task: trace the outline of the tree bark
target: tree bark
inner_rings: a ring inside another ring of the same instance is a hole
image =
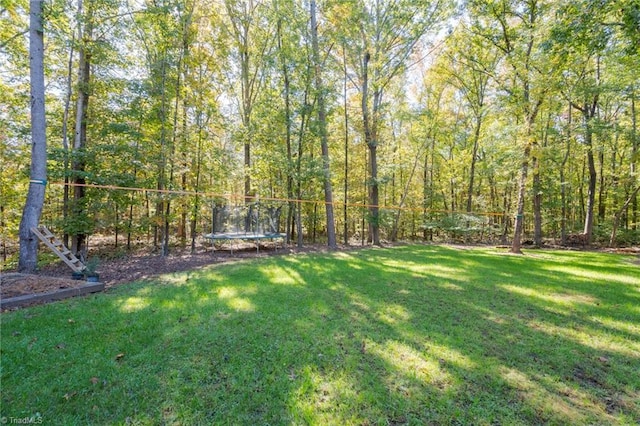
[[[572,106],[570,103],[569,105],[567,133],[566,140],[567,140],[565,153],[560,169],[561,200],[561,243],[564,245],[567,241],[567,221],[568,217],[567,200],[567,182],[565,182],[565,170],[571,151],[571,141],[572,133],[571,129],[572,123]]]
[[[343,90],[344,106],[344,124],[345,128],[344,133],[344,180],[343,184],[344,200],[343,208],[344,244],[348,245],[349,240],[348,239],[348,187],[349,165],[349,119],[348,110],[347,87],[348,75],[347,68],[346,51],[343,44],[343,62],[344,84]]]
[[[31,156],[30,183],[19,229],[20,244],[18,270],[25,273],[35,272],[37,265],[37,240],[31,232],[31,228],[38,226],[44,203],[47,172],[46,123],[45,110],[44,55],[44,47],[42,7],[43,2],[39,0],[30,0],[30,7],[29,46],[31,113]]]
[[[534,232],[534,245],[537,247],[542,247],[543,243],[542,220],[542,186],[540,174],[540,160],[537,155],[532,155],[533,169],[533,179],[532,185],[534,194],[533,195]]]
[[[369,52],[365,52],[363,59],[362,104],[363,123],[365,140],[369,153],[369,174],[370,178],[368,183],[369,205],[369,219],[371,236],[371,240],[374,245],[380,245],[379,226],[379,191],[377,163],[377,135],[375,117],[371,117],[368,99],[369,97],[369,75],[368,70],[370,58]],[[374,111],[376,102],[376,93],[374,93]]]
[[[476,119],[473,143],[471,165],[470,163],[469,176],[468,189],[466,205],[466,209],[467,213],[472,213],[473,194],[475,174],[475,169],[477,160],[477,156],[479,144],[480,135],[482,123],[482,117],[479,113]]]
[[[638,150],[637,127],[636,107],[635,94],[635,88],[632,88],[631,93],[631,117],[632,121],[631,134],[632,151],[631,170],[631,175],[636,177],[637,173]],[[638,213],[637,192],[633,197],[631,202],[632,208],[632,229],[637,230]]]
[[[531,144],[528,140],[525,148],[521,165],[520,178],[518,188],[518,193],[517,210],[514,228],[514,237],[512,242],[511,253],[522,254],[521,248],[522,242],[521,244],[522,233],[524,226],[524,210],[526,194],[526,184],[529,165],[529,161],[531,149]]]
[[[68,132],[69,118],[72,94],[73,88],[72,89],[73,62],[75,38],[75,31],[72,36],[71,45],[67,70],[67,77],[65,102],[62,125],[62,143],[64,154],[64,163],[63,161],[64,175],[63,204],[63,219],[64,223],[67,223],[70,205],[69,195],[70,197],[69,176],[70,156]],[[69,238],[70,236],[66,228],[63,235],[63,242],[65,246],[69,247]]]
[[[290,245],[292,236],[292,227],[290,226],[293,222],[293,217],[295,209],[293,179],[293,173],[292,134],[292,127],[291,123],[292,119],[290,94],[291,90],[289,71],[283,47],[282,26],[282,20],[279,16],[277,23],[277,34],[278,50],[280,54],[283,82],[283,87],[285,130],[287,160],[286,175],[286,187],[288,202],[287,217],[285,229],[286,235],[286,243]],[[277,1],[275,4],[277,9]]]
[[[321,144],[323,179],[323,184],[325,199],[326,222],[328,246],[332,249],[337,247],[334,216],[332,186],[330,171],[330,162],[328,144],[326,110],[324,88],[321,72],[321,64],[320,60],[316,13],[316,4],[315,0],[310,0],[310,12],[312,44],[312,52],[314,64],[318,109],[318,116]]]
[[[592,131],[588,109],[583,110],[585,122],[585,144],[587,148],[587,164],[589,177],[588,188],[586,212],[583,232],[585,236],[585,240],[587,244],[591,244],[594,221],[595,196],[597,181],[597,174],[593,150],[593,131]]]
[[[83,17],[84,23],[84,32],[81,23],[79,29],[79,41],[80,45],[78,67],[78,91],[76,105],[76,115],[74,141],[74,149],[75,157],[72,163],[74,188],[73,189],[73,216],[80,217],[86,214],[85,199],[85,155],[87,136],[87,118],[90,95],[91,67],[91,54],[88,46],[93,34],[93,20],[92,13],[93,7],[90,5],[85,15],[83,8],[83,0],[78,0],[78,16]],[[76,256],[83,257],[85,249],[86,235],[86,228],[81,225],[75,229],[71,239],[71,250]]]

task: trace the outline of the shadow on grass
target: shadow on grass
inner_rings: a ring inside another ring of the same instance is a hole
[[[2,332],[2,415],[18,418],[40,413],[44,419],[57,423],[212,424],[443,424],[634,423],[640,421],[640,336],[638,303],[640,271],[625,264],[619,257],[602,254],[535,252],[524,258],[491,251],[429,246],[406,247],[264,260],[169,276],[162,282],[121,287],[110,294],[22,311],[7,316]]]

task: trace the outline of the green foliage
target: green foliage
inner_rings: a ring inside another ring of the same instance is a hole
[[[541,210],[544,237],[558,240],[564,230],[580,230],[588,193],[584,176],[585,133],[592,130],[598,177],[597,200],[605,206],[603,224],[610,223],[638,178],[638,17],[636,1],[463,1],[464,16],[451,31],[440,31],[453,11],[453,2],[414,1],[372,2],[355,1],[318,3],[319,39],[327,111],[330,165],[336,203],[364,204],[372,183],[378,185],[385,210],[375,221],[387,236],[394,232],[396,207],[403,205],[397,219],[398,235],[416,235],[416,209],[464,211],[468,199],[472,200],[471,212],[514,215],[524,143],[536,142],[532,152],[540,178]],[[77,16],[77,4],[58,0],[45,3],[47,106],[50,186],[45,214],[60,230],[113,233],[116,228],[141,236],[162,220],[162,201],[170,201],[171,230],[180,228],[184,210],[200,220],[211,213],[194,196],[162,197],[152,193],[89,189],[79,217],[64,219],[61,182],[72,175],[65,167],[65,159],[87,163],[81,175],[88,183],[151,189],[160,187],[198,193],[241,195],[246,174],[251,178],[253,192],[262,197],[297,197],[322,203],[322,175],[317,114],[306,4],[287,0],[246,2],[231,0],[222,2],[170,0],[143,4],[131,11],[119,0],[95,0],[86,4],[84,16]],[[26,0],[4,2],[0,10],[0,105],[1,150],[0,200],[5,239],[14,241],[28,183],[29,137],[28,41],[23,33],[28,23]],[[73,138],[76,116],[78,52],[81,47],[91,54],[92,68],[86,149],[70,152],[62,147],[64,114],[68,144]],[[363,52],[369,51],[369,102],[375,126],[379,176],[370,180],[362,111]],[[463,226],[468,221],[446,213],[431,220],[428,227],[448,239],[490,240],[490,234]],[[322,233],[327,223],[313,208],[305,207],[305,233]],[[353,205],[346,220],[351,234],[361,227],[362,209]],[[590,106],[597,97],[598,106],[586,127],[576,107]],[[533,213],[532,171],[526,184],[525,217]],[[621,243],[637,244],[637,234],[629,230],[628,220],[620,231]],[[77,28],[92,21],[93,37],[77,40]],[[251,166],[244,169],[244,142],[251,146]],[[630,204],[629,217],[640,214],[637,202]],[[607,232],[596,231],[598,243],[605,243]],[[475,163],[473,187],[469,195],[472,159]],[[285,110],[285,75],[289,110]]]
[[[405,246],[394,248],[275,258],[166,275],[151,281],[114,287],[109,292],[3,314],[1,331],[3,380],[2,416],[19,419],[39,414],[45,423],[138,424],[180,423],[321,424],[407,423],[412,424],[633,424],[640,416],[640,379],[636,373],[640,318],[635,295],[640,287],[640,272],[632,257],[569,251],[533,251],[523,256],[512,256],[497,250],[426,246]]]

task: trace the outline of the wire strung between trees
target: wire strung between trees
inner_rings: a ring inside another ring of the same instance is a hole
[[[189,196],[202,196],[212,198],[222,198],[236,201],[244,201],[252,199],[256,201],[268,201],[292,203],[323,204],[331,204],[335,207],[341,207],[365,208],[367,209],[375,207],[380,209],[391,210],[410,211],[424,213],[457,214],[494,217],[503,217],[505,214],[501,212],[485,212],[481,213],[475,212],[457,211],[453,211],[412,207],[380,205],[375,205],[363,203],[347,203],[339,201],[335,201],[331,203],[323,200],[311,200],[271,197],[265,197],[252,195],[224,194],[210,192],[191,191],[183,190],[145,188],[85,183],[80,183],[50,182],[51,185],[92,188],[97,189],[116,190],[138,192],[147,192],[163,194]]]

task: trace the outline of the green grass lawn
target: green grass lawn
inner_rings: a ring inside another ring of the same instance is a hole
[[[2,314],[1,319],[2,416],[8,421],[30,417],[45,424],[382,424],[637,424],[640,420],[640,268],[636,258],[609,254],[560,251],[528,251],[525,256],[513,256],[494,249],[466,249],[436,246],[403,246],[395,248],[269,258],[169,275],[155,281],[121,286],[102,294]]]

